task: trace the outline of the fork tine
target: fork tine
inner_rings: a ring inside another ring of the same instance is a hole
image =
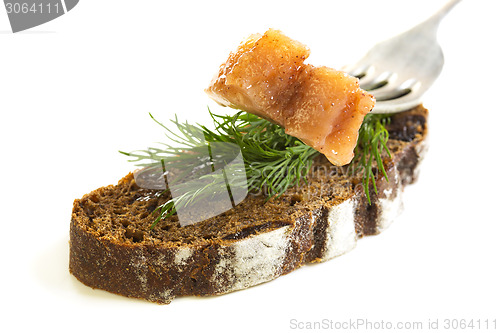
[[[385,87],[371,91],[377,101],[372,113],[391,113],[406,110],[419,104],[422,93],[420,90],[422,83],[414,78],[407,79],[403,78],[399,78]]]
[[[356,77],[361,80],[362,79],[368,75],[373,71],[373,66],[366,64],[356,64],[351,66],[345,67],[342,69],[345,73],[346,72],[352,76]]]
[[[395,97],[390,97],[400,95],[404,91],[410,92],[411,91],[415,91],[421,86],[421,82],[414,78],[402,77],[397,77],[386,85],[377,89],[371,90],[370,93],[374,95],[377,101],[388,100],[386,99],[397,98]]]
[[[376,70],[373,74],[360,80],[360,87],[366,91],[370,91],[380,89],[389,85],[397,78],[397,74],[389,71],[377,72]]]
[[[361,88],[367,91],[374,90],[385,86],[396,78],[396,74],[390,71],[384,70],[384,68],[380,68],[377,66],[371,65],[371,62],[365,57],[356,64],[343,69],[345,71],[352,76],[359,78],[359,84]]]
[[[393,113],[408,110],[420,104],[421,103],[422,91],[420,91],[420,82],[414,82],[414,85],[400,85],[398,89],[384,93],[379,93],[375,106],[371,112],[380,114],[383,113]]]

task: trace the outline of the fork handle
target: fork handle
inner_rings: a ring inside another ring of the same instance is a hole
[[[418,27],[422,28],[424,27],[433,32],[436,33],[439,25],[442,19],[454,8],[456,4],[457,4],[462,0],[451,0],[445,5],[437,12],[426,20],[417,26]]]

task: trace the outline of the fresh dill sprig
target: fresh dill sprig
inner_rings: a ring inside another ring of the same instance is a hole
[[[214,187],[208,184],[217,184],[216,190],[224,191],[228,189],[226,174],[207,172],[218,168],[206,155],[207,148],[216,143],[228,143],[237,145],[241,152],[245,167],[246,180],[248,184],[238,184],[247,187],[249,191],[260,191],[266,194],[268,199],[282,195],[288,188],[298,185],[302,181],[307,182],[307,175],[318,152],[298,139],[285,133],[283,128],[257,116],[241,111],[234,115],[217,115],[208,110],[216,128],[212,130],[203,125],[193,125],[186,122],[182,124],[176,117],[172,122],[174,130],[158,121],[150,114],[151,118],[166,130],[165,136],[175,145],[162,143],[162,148],[150,148],[129,153],[119,151],[132,158],[131,162],[135,162],[137,166],[146,168],[161,165],[165,172],[165,164],[171,169],[178,170],[177,179],[185,179],[197,169],[201,175],[197,178],[205,182],[206,186],[192,188],[180,186],[180,194],[175,199],[171,198],[155,210],[160,212],[153,224],[152,228],[161,220],[175,214],[178,209],[191,203],[195,200],[202,199],[214,195]],[[383,150],[390,156],[390,152],[386,145],[389,137],[386,127],[391,118],[387,115],[367,114],[361,126],[354,157],[349,167],[353,175],[361,177],[363,185],[369,204],[371,204],[369,188],[371,182],[376,193],[376,175],[379,171],[388,180],[382,157]]]
[[[179,122],[177,117],[171,121],[177,130],[172,130],[158,121],[151,115],[154,120],[167,131],[166,136],[177,145],[163,144],[163,148],[151,148],[130,153],[120,152],[134,159],[130,160],[142,167],[151,167],[161,163],[175,169],[180,170],[179,179],[186,176],[186,172],[196,167],[215,168],[209,161],[203,161],[203,151],[213,143],[231,143],[239,146],[244,163],[248,190],[266,193],[268,199],[281,195],[289,188],[296,185],[305,180],[314,159],[319,153],[315,150],[298,139],[285,133],[283,128],[259,117],[242,111],[232,116],[214,114],[209,110],[215,126],[214,131],[202,125],[194,125]],[[185,188],[183,194],[175,199],[171,199],[157,208],[160,212],[152,227],[156,225],[160,220],[173,215],[179,207],[190,203],[196,198],[212,195],[213,188]],[[220,174],[206,173],[199,179],[204,180],[211,178],[212,183],[220,184],[225,186],[223,179],[216,179]]]
[[[386,127],[390,121],[390,115],[382,114],[375,114],[369,113],[364,119],[359,131],[358,141],[354,152],[355,155],[350,165],[350,169],[354,175],[362,172],[362,182],[368,203],[371,204],[371,200],[369,190],[370,183],[372,183],[374,191],[377,195],[376,180],[376,174],[381,173],[388,182],[388,176],[385,170],[382,156],[383,150],[387,153],[390,159],[391,154],[387,146],[389,135]]]

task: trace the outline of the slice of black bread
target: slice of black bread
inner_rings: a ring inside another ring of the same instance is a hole
[[[115,185],[100,188],[74,201],[70,230],[70,272],[85,285],[118,294],[166,304],[177,296],[192,295],[218,295],[253,286],[274,279],[307,263],[327,261],[354,248],[359,237],[380,233],[397,217],[402,207],[401,194],[404,186],[416,181],[418,165],[424,154],[427,129],[427,110],[420,106],[412,110],[394,115],[388,128],[390,135],[388,145],[393,157],[384,159],[389,181],[377,176],[378,195],[371,190],[372,205],[368,203],[359,179],[348,175],[344,168],[334,167],[323,158],[318,158],[313,167],[307,185],[289,189],[282,197],[266,202],[263,195],[250,195],[231,211],[197,224],[181,227],[175,216],[160,222],[154,229],[150,228],[155,216],[151,213],[165,200],[158,191],[142,189],[135,183],[133,175],[128,174]]]

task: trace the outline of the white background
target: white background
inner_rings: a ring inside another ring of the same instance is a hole
[[[0,81],[1,261],[1,301],[8,309],[1,312],[2,325],[13,331],[110,331],[162,332],[203,330],[229,332],[292,332],[291,319],[302,322],[328,320],[339,322],[360,319],[376,322],[423,321],[425,329],[429,319],[438,319],[441,326],[446,318],[496,320],[500,330],[499,298],[500,173],[498,159],[500,123],[499,80],[500,54],[498,46],[500,4],[499,0],[463,0],[443,22],[438,35],[447,60],[441,76],[423,100],[430,111],[430,149],[417,184],[406,189],[404,214],[382,235],[361,240],[355,250],[335,260],[303,268],[264,285],[219,297],[177,299],[165,306],[134,300],[85,287],[68,273],[69,222],[73,200],[98,187],[116,182],[134,167],[117,150],[141,149],[163,139],[163,132],[148,116],[149,111],[165,123],[177,113],[182,120],[207,123],[207,105],[219,112],[234,112],[214,105],[202,91],[230,52],[246,35],[275,27],[312,48],[309,63],[339,68],[360,58],[373,44],[413,26],[442,6],[446,1],[299,1],[195,2],[82,0],[73,10],[58,19],[25,32],[12,34],[4,8],[0,6]]]

